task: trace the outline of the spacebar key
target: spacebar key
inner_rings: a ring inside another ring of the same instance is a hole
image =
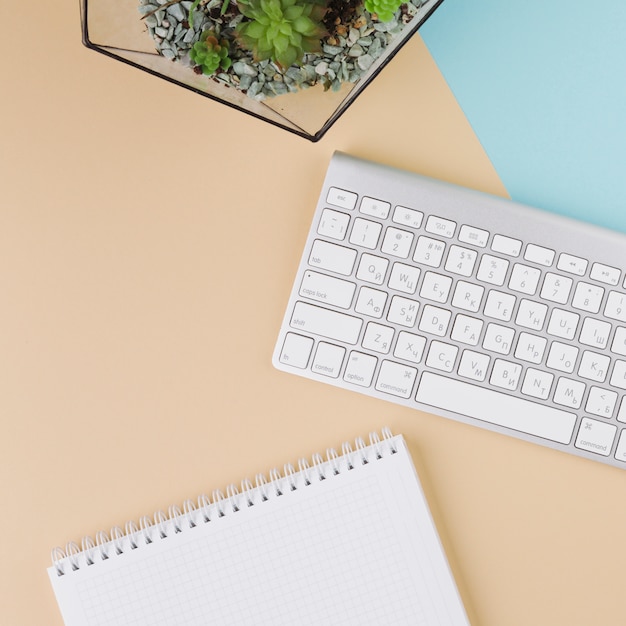
[[[456,380],[425,372],[421,378],[416,396],[416,400],[427,405],[501,426],[517,431],[565,444],[570,442],[576,422],[575,414],[539,404]]]
[[[362,325],[362,319],[321,307],[307,304],[299,301],[295,304],[290,324],[291,328],[298,329],[339,341],[351,344],[356,344]]]

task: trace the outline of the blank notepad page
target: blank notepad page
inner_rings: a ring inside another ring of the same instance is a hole
[[[314,464],[301,463],[298,472],[288,466],[285,472],[237,492],[230,488],[228,498],[219,496],[199,507],[98,544],[88,541],[85,551],[69,551],[48,570],[66,626],[196,626],[205,625],[410,624],[414,626],[457,626],[468,623],[403,437],[390,437],[345,449],[343,454],[314,458]]]

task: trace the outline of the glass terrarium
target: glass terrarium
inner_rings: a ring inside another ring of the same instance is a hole
[[[86,46],[314,141],[322,136],[443,0],[310,0],[81,0],[83,39]]]

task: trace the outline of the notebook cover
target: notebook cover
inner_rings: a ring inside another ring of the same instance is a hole
[[[609,0],[596,5],[561,0],[525,5],[497,0],[466,1],[445,0],[420,32],[423,38],[510,195],[515,200],[626,233],[626,21],[626,2]]]

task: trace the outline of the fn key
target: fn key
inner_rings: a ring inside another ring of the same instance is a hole
[[[287,333],[279,359],[281,363],[294,367],[306,369],[308,362],[314,342],[312,338],[293,333]]]

